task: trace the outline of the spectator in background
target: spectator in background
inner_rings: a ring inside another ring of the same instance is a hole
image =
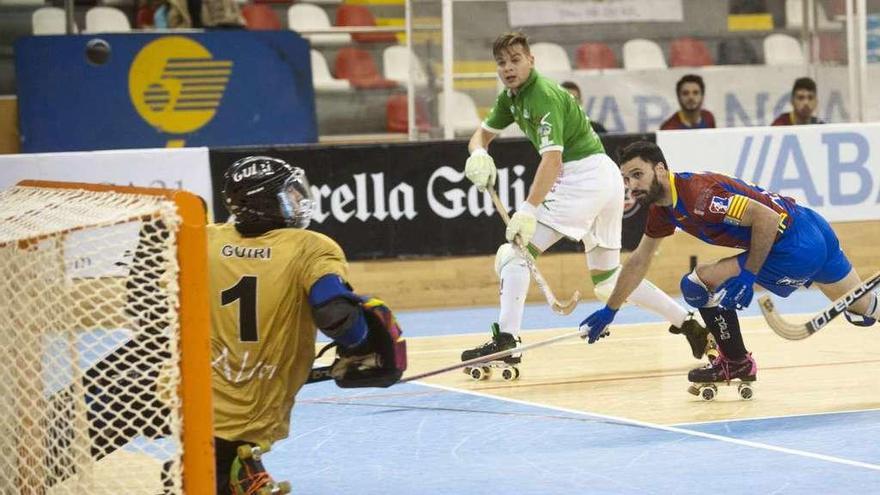
[[[808,77],[797,78],[794,84],[791,94],[791,99],[792,111],[781,114],[772,122],[772,126],[804,125],[811,124],[824,124],[824,122],[813,116],[817,106],[817,87],[815,81]]]
[[[583,107],[581,93],[579,86],[575,83],[571,81],[565,81],[559,85],[570,93],[578,103],[579,106]],[[597,134],[606,134],[608,131],[602,124],[590,119],[590,125]]]
[[[676,93],[680,109],[660,125],[660,130],[678,130],[716,127],[714,116],[710,111],[702,109],[705,92],[705,85],[703,80],[700,76],[693,74],[686,74],[676,83]]]

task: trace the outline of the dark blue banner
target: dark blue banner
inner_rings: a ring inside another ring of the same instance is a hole
[[[150,34],[146,33],[24,37],[15,42],[16,70],[22,152],[34,152],[191,146],[265,145],[317,142],[317,128],[308,43],[292,31],[215,31],[200,33]]]

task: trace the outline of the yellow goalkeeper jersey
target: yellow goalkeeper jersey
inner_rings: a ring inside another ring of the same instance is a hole
[[[324,275],[335,274],[347,278],[347,264],[341,248],[327,236],[312,231],[288,228],[274,230],[257,237],[241,237],[231,224],[208,225],[208,256],[212,338],[212,370],[215,435],[226,440],[239,440],[270,444],[288,435],[290,418],[295,396],[308,377],[315,355],[316,329],[308,302],[308,293],[312,285]]]

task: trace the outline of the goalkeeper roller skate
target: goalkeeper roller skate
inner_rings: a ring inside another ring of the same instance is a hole
[[[720,351],[718,356],[711,364],[689,371],[688,378],[691,384],[687,391],[705,401],[713,401],[717,395],[719,383],[730,386],[736,383],[738,393],[741,399],[750,401],[753,397],[753,385],[756,380],[757,366],[750,352],[741,359],[736,361],[727,359]]]
[[[259,446],[245,444],[238,447],[237,456],[232,465],[230,476],[230,492],[234,495],[279,495],[291,493],[291,487],[288,481],[283,481],[278,483],[274,482],[261,461],[262,454],[268,452],[268,448],[264,449]]]
[[[497,360],[490,361],[473,366],[468,366],[463,369],[464,373],[468,375],[475,381],[488,380],[492,375],[493,369],[500,370],[502,378],[506,381],[512,381],[519,378],[520,372],[517,365],[521,362],[520,354],[513,354]],[[464,351],[461,356],[463,362],[515,348],[521,343],[520,339],[507,332],[501,332],[498,323],[492,323],[492,339],[488,342],[475,348]]]

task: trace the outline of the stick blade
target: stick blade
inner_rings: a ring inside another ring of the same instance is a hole
[[[784,320],[776,309],[774,303],[769,295],[765,295],[759,298],[759,305],[765,319],[772,330],[778,335],[788,340],[802,340],[812,335],[806,324],[793,324]]]
[[[580,298],[580,293],[577,289],[565,304],[558,301],[554,302],[552,306],[552,310],[558,314],[565,316],[573,312],[577,306],[579,302]]]

